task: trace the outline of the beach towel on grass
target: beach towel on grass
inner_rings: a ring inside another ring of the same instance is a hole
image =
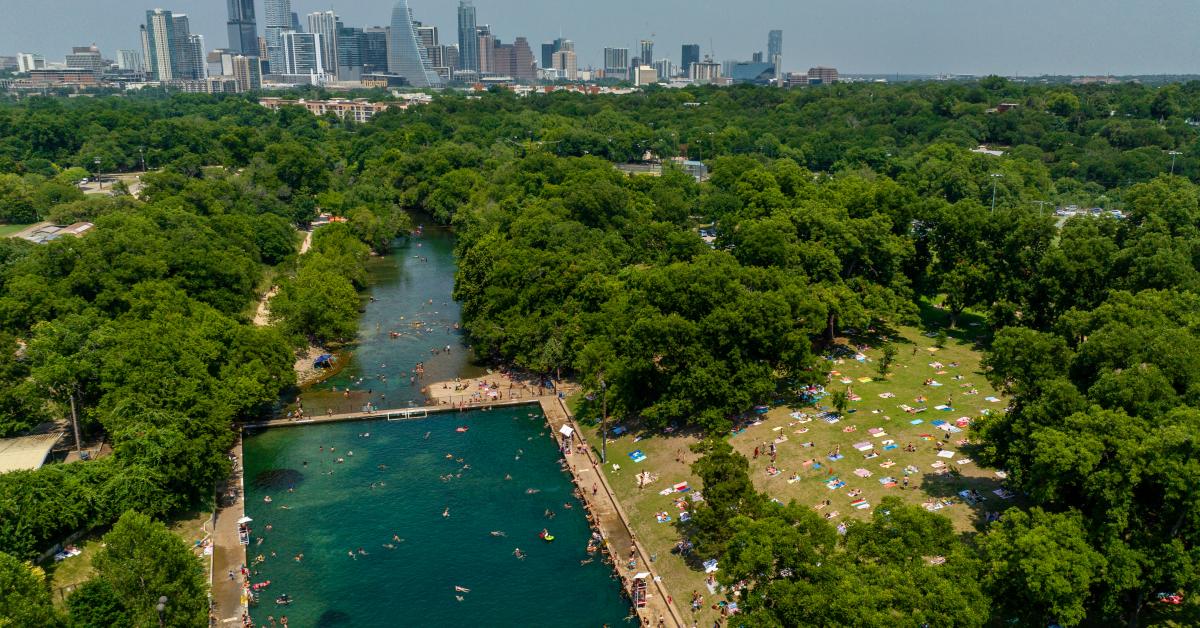
[[[888,444],[883,447],[885,451],[888,451],[896,449],[899,447],[897,444],[893,443],[892,444]]]
[[[841,481],[836,478],[830,480],[825,483],[826,487],[830,490],[835,490],[845,486],[845,482]]]
[[[937,457],[942,458],[953,458],[955,452],[947,450],[944,450],[937,453]]]
[[[872,381],[872,377],[861,377],[856,380],[860,383],[868,383]]]
[[[680,513],[680,521],[682,522],[686,522],[690,520],[690,512],[684,512]]]
[[[872,473],[868,470],[863,468],[859,468],[854,471],[854,475],[861,478],[866,478],[871,477]]]
[[[627,454],[631,460],[635,462],[641,462],[647,459],[646,455],[640,450],[636,450]]]
[[[885,487],[891,487],[896,485],[896,481],[892,476],[888,476],[879,479],[879,483]]]
[[[876,428],[871,428],[867,430],[870,435],[877,437],[881,435],[885,435],[883,428],[879,427],[874,427]]]
[[[970,458],[964,458],[956,461],[956,464],[963,465],[970,464],[974,461]]]
[[[1015,496],[1015,493],[1010,492],[1005,489],[1001,488],[993,491],[993,493],[1000,497],[1002,499],[1010,499]]]
[[[992,396],[987,396],[989,397],[985,397],[985,401],[992,403],[996,403],[1000,402],[1000,399],[996,397]]]
[[[871,442],[867,441],[863,441],[853,445],[854,448],[859,451],[866,451],[871,449],[875,446]]]
[[[852,502],[852,506],[857,509],[866,509],[870,508],[870,503],[863,499],[859,499]]]
[[[918,425],[924,423],[924,420],[920,419],[914,419],[910,421],[911,426],[912,425]]]
[[[837,461],[842,459],[845,457],[844,456],[840,454],[836,454],[834,455],[828,456],[829,460],[833,461]]]

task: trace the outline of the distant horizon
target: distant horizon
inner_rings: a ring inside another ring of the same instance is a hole
[[[1200,75],[1200,40],[1190,30],[1200,19],[1200,4],[1181,0],[1159,0],[1151,10],[1132,2],[1117,0],[1011,0],[1005,4],[966,6],[952,0],[913,0],[901,6],[885,0],[815,0],[802,6],[780,0],[741,0],[733,17],[728,3],[715,0],[663,0],[652,5],[631,0],[612,0],[603,4],[525,0],[518,5],[500,0],[475,0],[479,24],[490,24],[497,37],[507,42],[524,35],[540,60],[539,44],[561,35],[575,42],[580,67],[601,67],[603,47],[625,47],[634,55],[640,38],[655,41],[655,57],[679,63],[681,45],[695,42],[716,61],[749,60],[754,52],[766,51],[768,30],[784,30],[784,71],[801,72],[813,66],[831,66],[848,75],[1143,76]],[[107,58],[115,58],[117,49],[140,49],[137,33],[146,10],[161,7],[190,15],[192,32],[204,36],[206,50],[227,47],[225,4],[202,0],[155,1],[111,0],[101,3],[79,0],[50,0],[34,3],[0,0],[8,18],[0,23],[0,55],[35,52],[52,62],[62,61],[71,47],[96,43]],[[292,0],[293,10],[300,15],[333,8],[350,27],[387,25],[394,0],[357,0],[350,6],[337,7],[314,0]],[[409,0],[416,20],[438,27],[442,43],[457,43],[455,0]],[[256,0],[258,31],[261,37],[264,17],[262,0]]]

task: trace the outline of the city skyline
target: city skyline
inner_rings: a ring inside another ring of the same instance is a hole
[[[544,0],[529,0],[516,7],[498,0],[475,0],[476,20],[506,42],[523,35],[535,48],[560,36],[575,41],[579,67],[602,67],[604,47],[638,50],[640,39],[653,40],[657,57],[677,60],[681,44],[698,43],[703,57],[712,51],[714,60],[750,59],[754,52],[767,52],[767,32],[777,29],[785,32],[784,68],[796,72],[815,65],[835,65],[847,73],[980,74],[1032,75],[1047,74],[1169,74],[1200,73],[1200,43],[1187,30],[1200,16],[1200,6],[1180,0],[1162,0],[1152,12],[1117,0],[1063,0],[1049,6],[1033,0],[1014,0],[1003,5],[965,6],[946,0],[919,0],[900,6],[882,0],[822,1],[800,6],[776,0],[747,0],[738,4],[736,26],[730,26],[728,3],[713,0],[669,1],[653,6],[622,0],[601,5],[565,5]],[[62,0],[53,3],[24,5],[0,25],[1,54],[40,53],[50,60],[62,59],[73,46],[94,43],[110,57],[119,49],[138,49],[138,27],[148,9],[161,8],[190,15],[192,33],[203,36],[208,49],[227,47],[228,17],[225,4],[186,0],[157,4],[131,0],[113,0],[101,6],[80,0]],[[418,21],[441,28],[449,42],[456,39],[458,2],[411,0],[410,5]],[[331,8],[347,25],[364,27],[388,25],[394,1],[363,0],[350,6]],[[263,37],[269,16],[267,4],[289,4],[297,15],[330,10],[330,6],[306,0],[258,0],[258,34]],[[37,26],[52,23],[56,28],[39,30]]]

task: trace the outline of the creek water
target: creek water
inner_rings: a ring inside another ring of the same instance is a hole
[[[490,626],[623,626],[630,609],[608,567],[598,559],[583,565],[590,530],[537,406],[524,407],[442,414],[411,421],[368,421],[280,428],[247,435],[244,442],[246,509],[254,533],[247,559],[263,558],[253,569],[252,583],[267,582],[251,615],[260,627],[286,616],[293,627]],[[469,352],[453,327],[459,310],[450,298],[454,269],[452,234],[428,229],[423,237],[399,243],[394,253],[371,263],[372,298],[363,316],[357,345],[340,374],[304,393],[304,405],[360,403],[369,394],[375,403],[395,407],[420,398],[420,382],[409,384],[409,372],[418,361],[425,362],[425,382],[473,375]],[[295,600],[285,607],[274,603],[283,593]],[[538,538],[544,528],[555,536],[553,543]],[[345,398],[345,388],[353,388],[355,397]],[[518,547],[526,557],[513,556]]]

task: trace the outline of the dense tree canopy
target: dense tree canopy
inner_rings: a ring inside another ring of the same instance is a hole
[[[0,222],[92,220],[92,234],[42,245],[0,240],[0,349],[13,357],[0,371],[0,436],[78,411],[84,433],[105,432],[116,454],[103,460],[0,475],[0,551],[28,559],[73,530],[110,524],[128,510],[162,517],[204,496],[226,472],[232,422],[263,413],[293,381],[291,349],[305,344],[353,341],[368,259],[413,225],[402,209],[457,227],[459,268],[455,291],[476,353],[545,374],[573,375],[617,414],[650,429],[673,425],[721,434],[739,414],[824,377],[814,356],[847,330],[887,330],[915,320],[920,307],[937,301],[955,326],[968,310],[986,315],[988,376],[1011,396],[1011,411],[984,421],[981,460],[1004,469],[1036,507],[1012,512],[964,542],[936,515],[889,501],[868,522],[836,530],[804,508],[775,504],[753,491],[744,460],[719,440],[707,443],[696,470],[706,485],[691,533],[703,555],[723,558],[727,582],[745,591],[746,625],[833,625],[1138,624],[1158,593],[1196,590],[1200,408],[1196,311],[1200,310],[1200,163],[1193,124],[1200,115],[1200,85],[1027,85],[993,77],[976,82],[835,85],[819,89],[653,88],[625,97],[490,92],[479,98],[448,94],[358,126],[289,107],[275,113],[243,97],[146,94],[94,99],[33,98],[0,105]],[[69,622],[82,626],[145,622],[148,588],[121,575],[136,564],[124,542],[139,534],[153,539],[169,570],[146,572],[180,598],[180,624],[192,621],[193,567],[150,521],[129,514],[119,525],[100,578],[72,596]],[[144,155],[149,169],[140,196],[85,197],[74,185],[99,158],[103,170],[135,171]],[[269,277],[280,284],[267,329],[252,327],[248,313]],[[296,258],[297,232],[324,210],[346,219],[317,231],[309,254]],[[626,176],[612,162],[643,161],[648,152],[666,160],[660,176]],[[670,163],[669,157],[703,158],[711,177],[700,182]],[[0,570],[41,608],[27,573],[0,561]],[[1105,209],[1071,219],[1050,214],[1056,204]]]

